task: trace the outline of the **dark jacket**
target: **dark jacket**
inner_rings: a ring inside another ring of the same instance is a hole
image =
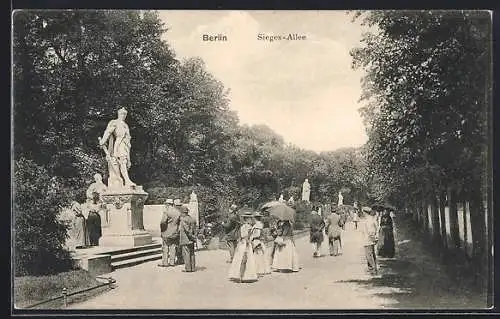
[[[196,237],[195,233],[196,229],[196,223],[194,219],[190,216],[188,215],[181,215],[179,221],[179,245],[187,245],[192,244],[196,242]]]
[[[229,241],[238,241],[240,237],[240,231],[239,231],[241,224],[239,220],[239,218],[237,214],[233,212],[230,215],[227,222],[224,224],[224,228],[226,235],[226,240]]]

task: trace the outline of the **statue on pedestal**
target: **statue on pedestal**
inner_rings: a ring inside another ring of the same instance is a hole
[[[278,200],[280,202],[284,202],[284,196],[285,195],[281,194]]]
[[[118,110],[118,118],[110,121],[102,137],[98,138],[99,144],[105,152],[109,172],[107,189],[101,195],[106,206],[107,210],[108,225],[103,231],[103,235],[98,244],[104,246],[121,246],[125,247],[130,246],[134,247],[144,245],[152,244],[152,236],[144,228],[143,211],[144,207],[144,203],[148,196],[141,186],[139,186],[132,182],[128,174],[128,170],[131,166],[130,156],[131,144],[131,137],[128,125],[125,121],[128,111],[122,108]]]
[[[106,159],[108,164],[109,177],[108,178],[108,188],[115,189],[124,187],[129,188],[136,185],[129,179],[128,170],[131,165],[130,157],[131,139],[129,128],[125,121],[127,114],[127,110],[123,108],[118,110],[118,118],[110,121],[107,126],[102,138],[98,138],[99,144],[103,149],[106,155]],[[106,142],[108,142],[108,148],[104,147]]]
[[[307,178],[305,180],[302,186],[302,200],[305,201],[309,201],[310,199],[310,190],[311,188]]]

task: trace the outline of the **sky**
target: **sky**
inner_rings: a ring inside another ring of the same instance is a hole
[[[360,146],[368,140],[358,109],[362,106],[358,103],[361,93],[360,81],[364,73],[352,69],[349,51],[359,43],[364,28],[357,23],[353,23],[350,15],[344,11],[170,11],[160,11],[160,18],[168,29],[163,37],[169,44],[178,58],[200,57],[205,61],[207,69],[229,89],[230,108],[237,112],[241,124],[266,124],[283,137],[286,141],[302,148],[318,152],[335,150],[339,148]],[[258,34],[273,36],[293,34],[306,35],[306,40],[291,40],[274,41],[258,40]],[[227,41],[202,41],[204,35],[226,35]]]

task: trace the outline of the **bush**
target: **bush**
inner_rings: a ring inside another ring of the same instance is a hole
[[[14,193],[14,227],[15,247],[14,256],[16,276],[29,275],[43,275],[66,271],[72,268],[72,260],[69,252],[64,249],[67,233],[67,226],[57,219],[61,208],[69,202],[57,180],[49,177],[46,169],[37,165],[32,161],[21,158],[15,162],[14,174],[15,178]]]

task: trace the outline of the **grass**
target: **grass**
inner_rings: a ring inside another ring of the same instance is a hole
[[[83,289],[90,288],[101,284],[85,270],[74,270],[53,275],[43,276],[26,276],[14,278],[14,303],[16,308],[24,308],[30,305],[61,295],[64,287],[67,289],[68,294]],[[68,302],[81,301],[82,298],[88,298],[102,292],[108,288],[104,287],[80,294],[68,297]],[[35,308],[43,309],[54,308],[61,308],[63,305],[63,300],[61,299],[40,306]]]

